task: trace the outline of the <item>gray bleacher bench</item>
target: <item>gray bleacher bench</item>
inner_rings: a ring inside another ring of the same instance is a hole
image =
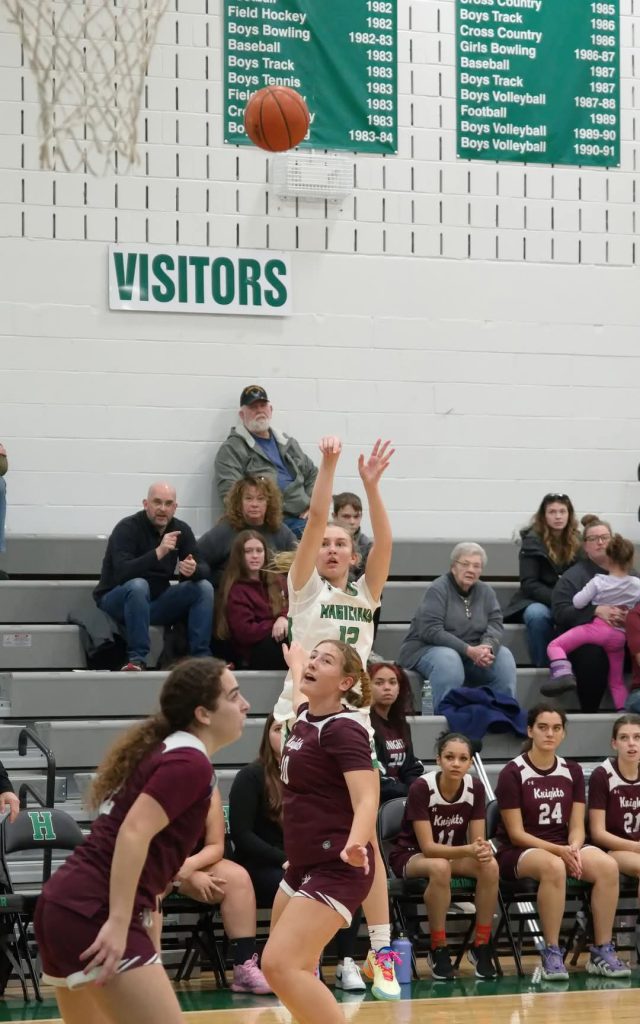
[[[33,671],[39,669],[55,670],[85,668],[86,662],[78,626],[54,624],[18,624],[0,624],[0,671],[15,670]],[[410,623],[381,623],[376,636],[375,651],[386,660],[395,660]],[[527,666],[531,663],[523,625],[506,625],[504,643],[514,654],[517,664]],[[151,627],[151,646],[150,665],[154,664],[162,649],[163,635],[161,627]]]
[[[98,580],[37,580],[15,579],[2,582],[0,589],[0,623],[54,623],[67,624],[69,612],[77,613],[94,607],[92,592]],[[384,623],[406,623],[411,620],[426,590],[432,584],[427,581],[389,580],[384,589],[380,620]],[[493,581],[494,586],[502,608],[506,608],[518,587],[518,583],[503,581]]]
[[[14,577],[53,577],[74,578],[95,576],[99,573],[108,538],[104,536],[52,535],[14,535],[7,536],[7,550],[0,557],[0,567]],[[457,540],[410,538],[395,538],[391,566],[391,577],[424,578],[437,576],[449,570],[449,555]],[[516,578],[518,573],[518,548],[512,540],[484,541],[480,538],[464,537],[460,540],[474,539],[484,547],[488,556],[487,578]]]
[[[6,702],[5,715],[15,718],[45,719],[66,718],[105,718],[117,713],[119,717],[144,717],[154,712],[158,705],[160,691],[167,676],[167,672],[124,673],[123,672],[25,672],[0,674],[0,699]],[[282,689],[285,673],[281,671],[247,672],[236,673],[242,692],[251,705],[251,714],[266,715],[271,711]]]

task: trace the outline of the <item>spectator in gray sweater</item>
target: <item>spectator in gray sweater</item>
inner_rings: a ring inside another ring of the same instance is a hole
[[[487,686],[516,697],[516,666],[511,652],[503,646],[503,618],[496,594],[491,586],[479,579],[486,564],[486,552],[477,543],[465,542],[455,546],[451,554],[451,570],[433,582],[427,590],[415,614],[398,656],[398,662],[406,668],[415,670],[431,682],[435,713],[447,691],[459,687]]]

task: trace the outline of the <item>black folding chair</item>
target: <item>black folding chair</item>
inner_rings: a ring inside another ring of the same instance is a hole
[[[513,955],[519,977],[525,976],[521,957],[525,939],[525,924],[528,928],[531,938],[539,944],[543,941],[536,908],[538,887],[537,881],[527,878],[507,880],[501,878],[499,886],[499,899],[500,917],[494,938],[496,946],[504,930]],[[577,902],[578,908],[572,919],[566,943],[567,951],[575,945],[589,918],[589,900],[591,889],[591,884],[568,877],[566,888],[566,900]],[[487,824],[487,835],[490,840],[495,837],[500,817],[497,801],[493,801],[488,805]],[[517,938],[512,926],[512,917],[516,919],[518,926]]]
[[[0,937],[0,947],[19,977],[25,1001],[28,997],[25,972],[22,964],[24,960],[37,1000],[42,1001],[38,976],[36,972],[28,942],[27,929],[31,921],[40,892],[51,873],[51,854],[53,850],[73,851],[85,838],[78,824],[64,811],[54,808],[42,808],[35,810],[21,810],[12,824],[7,817],[0,824],[0,864],[3,893],[0,897],[0,914],[4,916],[5,926]],[[10,855],[23,851],[36,852],[42,855],[41,882],[36,892],[16,893],[12,879],[12,862],[8,859]]]
[[[427,879],[401,879],[394,876],[389,863],[389,852],[400,831],[404,812],[405,798],[399,797],[384,803],[379,809],[377,821],[378,840],[387,876],[387,885],[392,914],[399,929],[408,935],[407,922],[403,907],[407,905],[422,906]],[[454,901],[460,899],[473,901],[475,894],[475,878],[456,877],[451,879],[451,893]],[[465,951],[469,946],[476,916],[474,907],[473,912],[455,911],[455,919],[468,921],[468,925],[456,954],[455,963],[456,968],[460,963]],[[416,952],[413,950],[412,963],[414,975],[418,978]]]

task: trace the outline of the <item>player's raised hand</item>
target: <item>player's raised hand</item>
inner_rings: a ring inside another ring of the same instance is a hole
[[[309,659],[309,654],[304,649],[300,643],[294,640],[290,645],[283,643],[282,648],[283,655],[286,663],[296,678],[301,679],[305,666]]]
[[[345,847],[340,854],[340,859],[344,862],[364,870],[364,874],[368,876],[369,870],[369,860],[366,846],[358,844],[352,844]]]
[[[383,441],[379,438],[375,443],[369,458],[365,461],[365,456],[361,454],[358,460],[358,472],[365,486],[369,486],[376,485],[387,468],[395,450],[390,447],[391,443],[389,440]]]
[[[319,448],[322,455],[326,458],[333,458],[337,459],[341,453],[342,445],[340,438],[336,436],[325,436],[320,439]]]

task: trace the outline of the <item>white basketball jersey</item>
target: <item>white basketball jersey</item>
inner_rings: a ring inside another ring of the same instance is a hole
[[[295,592],[288,578],[290,639],[295,640],[308,652],[323,640],[338,640],[353,646],[357,651],[365,668],[372,648],[374,632],[373,614],[381,603],[374,600],[368,588],[364,575],[354,583],[349,582],[344,590],[334,587],[321,577],[315,567],[309,580],[299,591]],[[274,715],[277,721],[288,721],[292,715],[292,681],[288,673],[282,692],[274,709]]]

